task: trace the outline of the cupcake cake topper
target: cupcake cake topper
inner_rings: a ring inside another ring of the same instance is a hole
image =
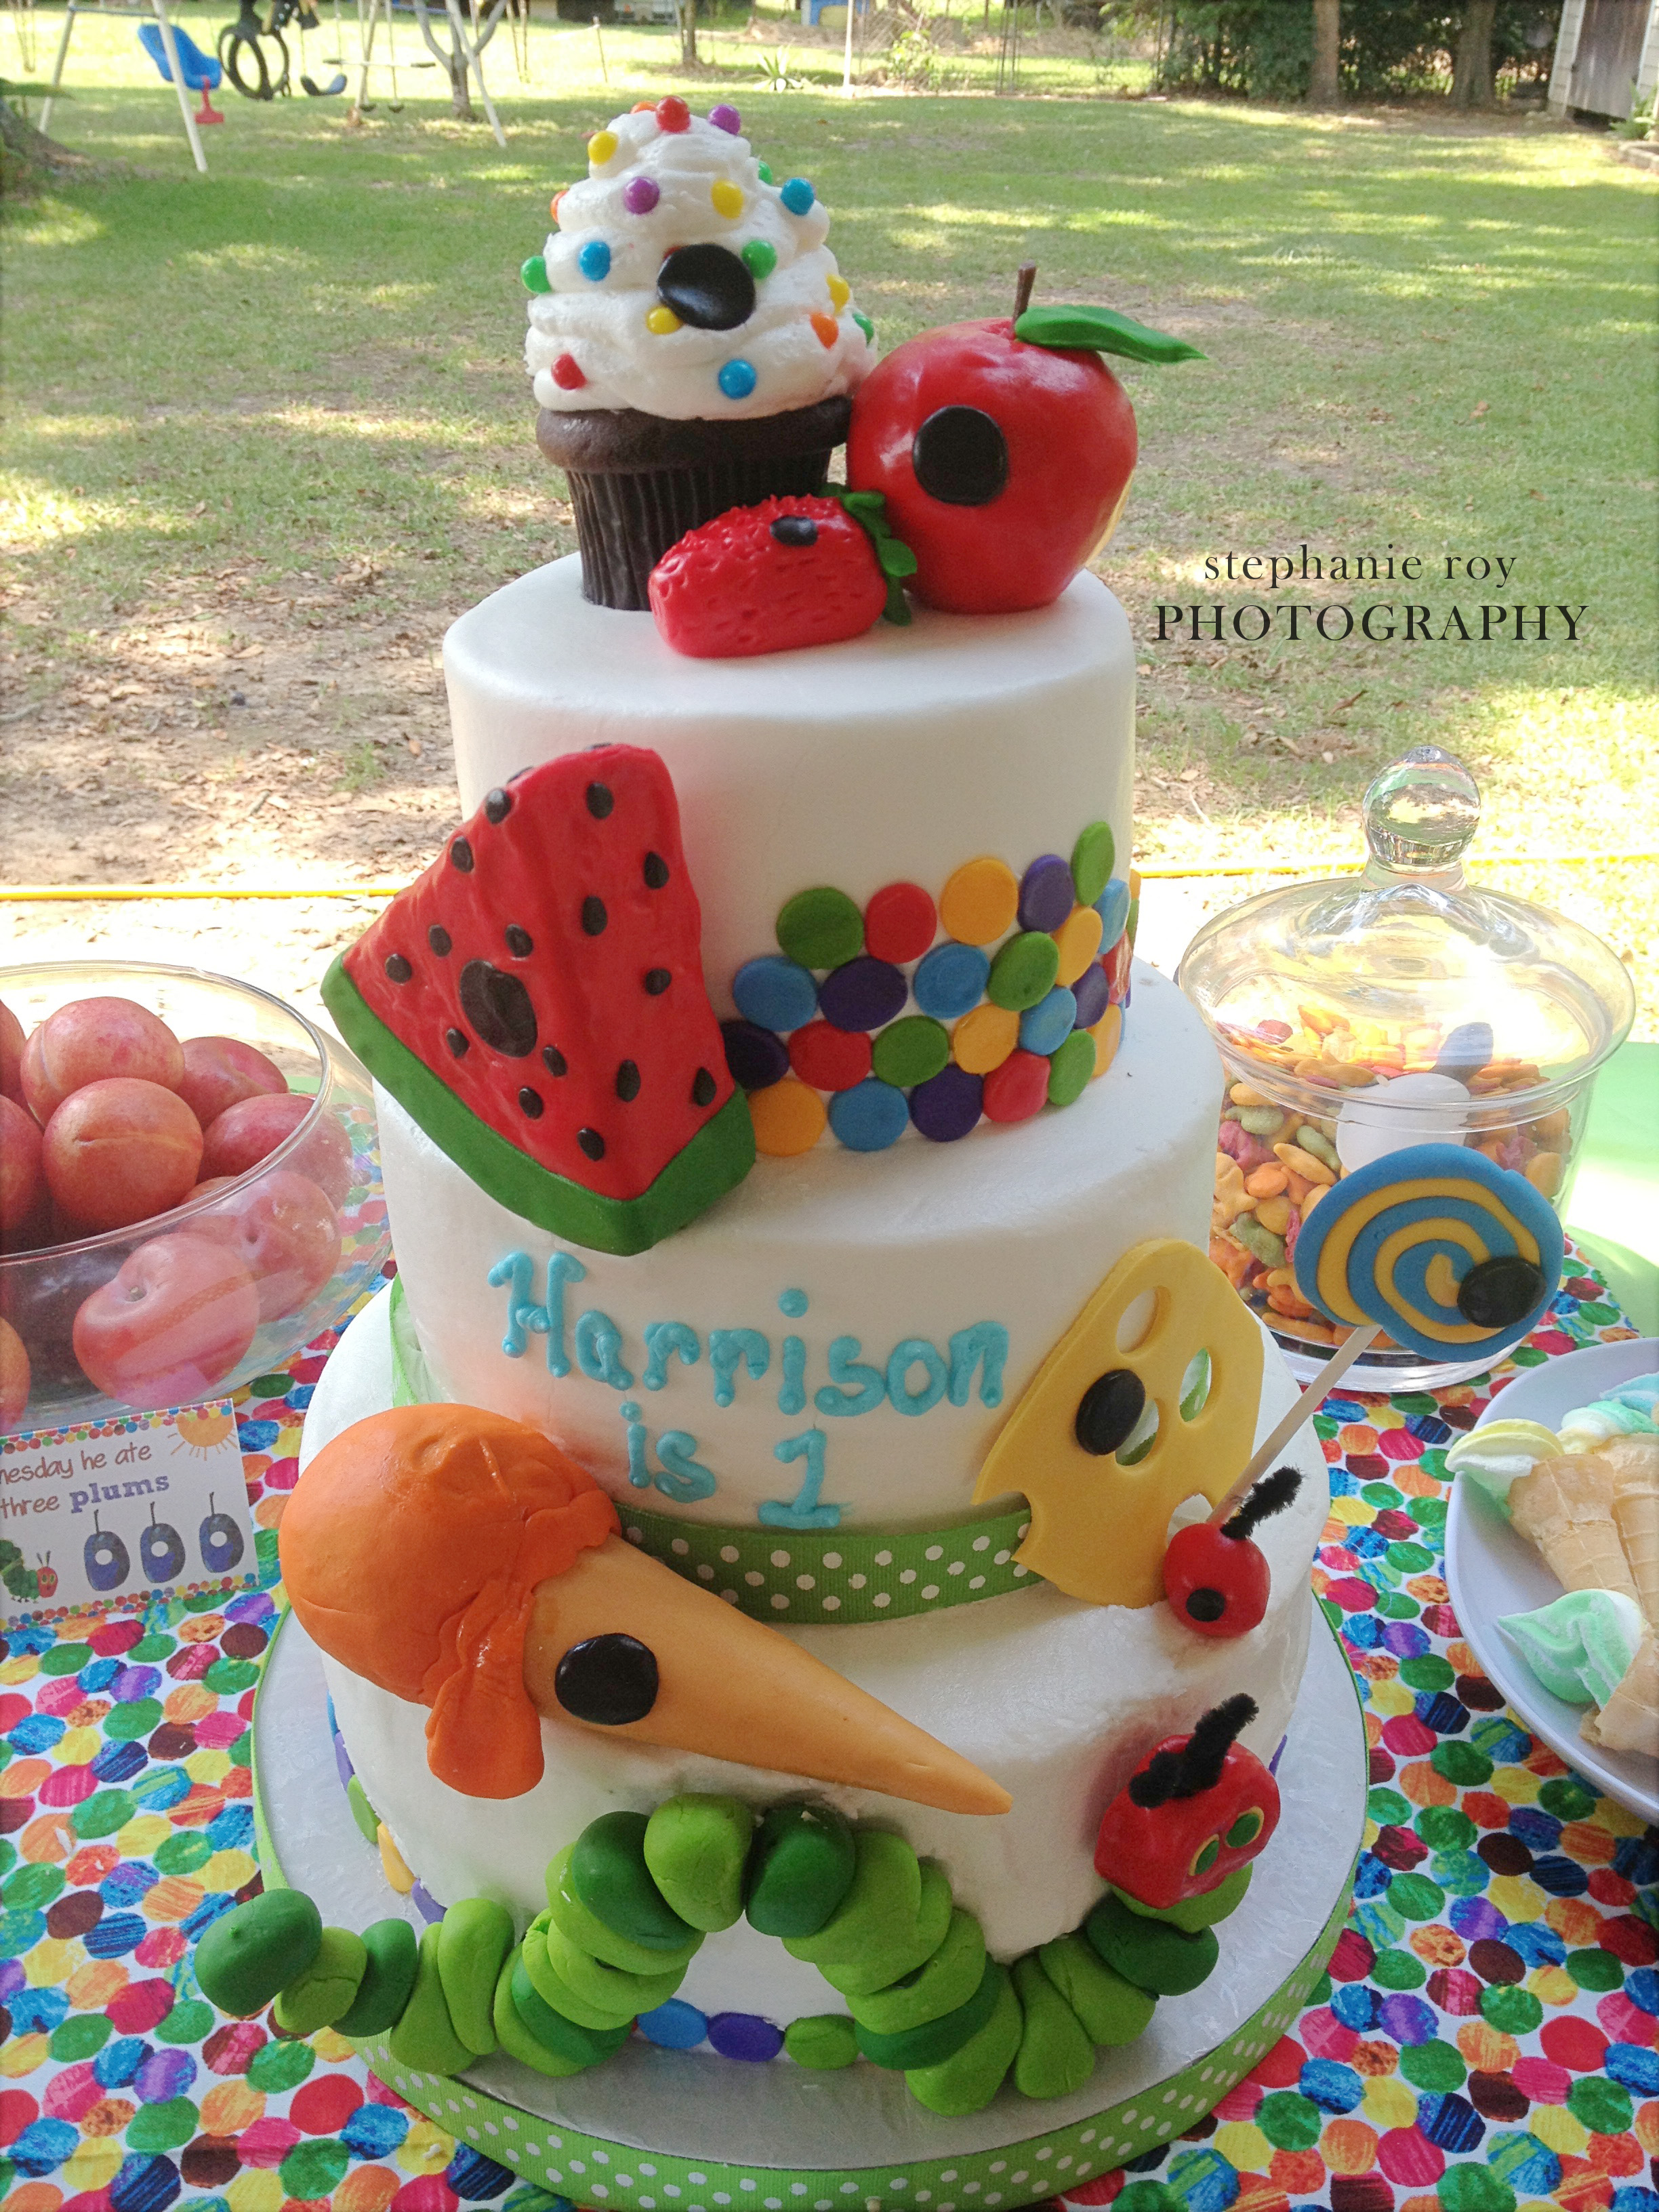
[[[531,295],[526,356],[539,409],[536,435],[543,453],[567,478],[580,546],[585,596],[605,607],[645,609],[651,569],[675,542],[730,508],[821,491],[833,449],[846,438],[853,393],[875,361],[872,326],[856,309],[826,242],[830,218],[807,179],[776,180],[741,136],[738,112],[722,103],[699,117],[672,95],[617,118],[588,139],[589,175],[553,198],[555,231],[521,270]]]
[[[875,360],[872,324],[856,310],[826,240],[830,218],[809,180],[795,176],[778,184],[741,135],[738,111],[723,104],[701,118],[672,96],[621,116],[588,139],[589,174],[554,199],[555,231],[522,272],[532,294],[526,358],[538,404],[556,412],[630,408],[658,418],[731,421],[771,416],[854,392]]]

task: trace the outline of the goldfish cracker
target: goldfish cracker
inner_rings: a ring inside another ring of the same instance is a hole
[[[1245,1189],[1243,1176],[1238,1164],[1225,1153],[1218,1152],[1215,1195],[1212,1210],[1212,1222],[1217,1227],[1226,1228],[1241,1214],[1249,1210],[1255,1202]]]
[[[1275,1312],[1284,1316],[1306,1320],[1313,1317],[1314,1310],[1302,1299],[1293,1285],[1274,1285],[1267,1292],[1267,1302]]]
[[[1305,1026],[1320,1036],[1328,1036],[1339,1026],[1340,1017],[1317,1006],[1304,1003],[1299,1006],[1298,1012]]]
[[[1275,1234],[1283,1236],[1288,1226],[1292,1209],[1288,1197],[1279,1194],[1260,1199],[1255,1209],[1256,1221]]]
[[[1304,1178],[1287,1170],[1286,1191],[1293,1205],[1299,1210],[1305,1211],[1309,1192],[1326,1187],[1311,1184]]]
[[[1231,1237],[1212,1233],[1209,1240],[1208,1255],[1210,1259],[1226,1276],[1236,1290],[1242,1290],[1252,1263],[1252,1256]]]
[[[1228,1094],[1231,1103],[1243,1107],[1262,1107],[1272,1103],[1267,1096],[1247,1083],[1242,1081],[1232,1084]]]
[[[1282,1133],[1291,1118],[1282,1109],[1273,1105],[1241,1108],[1237,1116],[1240,1125],[1250,1134],[1263,1138],[1271,1138]]]
[[[1330,1184],[1310,1186],[1303,1199],[1297,1201],[1299,1212],[1304,1222]]]
[[[1545,1198],[1554,1199],[1563,1182],[1564,1163],[1561,1153],[1552,1151],[1540,1151],[1527,1164],[1524,1170],[1527,1178]]]
[[[1249,1194],[1258,1200],[1277,1197],[1285,1191],[1289,1179],[1288,1170],[1276,1162],[1255,1168],[1244,1178],[1244,1188]]]
[[[1274,1153],[1283,1165],[1310,1184],[1330,1185],[1335,1179],[1333,1170],[1299,1146],[1280,1142],[1273,1146]]]

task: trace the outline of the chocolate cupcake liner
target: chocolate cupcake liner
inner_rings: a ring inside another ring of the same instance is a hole
[[[833,451],[844,437],[851,404],[834,399],[781,415],[735,423],[660,421],[629,410],[566,416],[544,410],[538,424],[538,441],[546,458],[564,471],[568,483],[583,565],[583,593],[591,602],[621,610],[647,610],[650,571],[679,538],[732,507],[754,504],[771,495],[811,495],[823,489]]]

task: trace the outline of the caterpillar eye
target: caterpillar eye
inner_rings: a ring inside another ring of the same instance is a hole
[[[1252,1808],[1242,1814],[1234,1821],[1226,1832],[1224,1840],[1230,1849],[1241,1849],[1254,1842],[1261,1833],[1264,1824],[1264,1815],[1261,1808]]]
[[[1188,1871],[1191,1875],[1198,1876],[1208,1872],[1218,1857],[1221,1846],[1221,1838],[1212,1833],[1194,1854],[1189,1864]]]
[[[1114,1453],[1128,1439],[1140,1419],[1146,1405],[1146,1389],[1140,1376],[1130,1369],[1115,1369],[1102,1374],[1090,1386],[1079,1402],[1074,1425],[1075,1438],[1084,1450],[1098,1457]]]
[[[611,1633],[586,1639],[568,1649],[556,1664],[554,1691],[561,1705],[576,1719],[599,1725],[618,1726],[642,1719],[652,1711],[659,1691],[659,1671],[654,1655],[646,1644],[626,1634]]]

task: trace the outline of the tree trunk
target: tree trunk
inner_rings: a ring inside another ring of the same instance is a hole
[[[89,170],[93,166],[88,159],[40,132],[3,97],[0,95],[0,173],[6,197],[27,192],[43,179]]]
[[[1333,108],[1340,104],[1340,0],[1313,0],[1313,47],[1308,104],[1315,108]]]
[[[695,67],[698,63],[696,43],[696,0],[679,0],[679,9],[683,65]]]
[[[1492,50],[1497,0],[1468,0],[1455,52],[1450,98],[1454,106],[1463,109],[1491,107],[1495,101]]]
[[[470,94],[470,66],[465,54],[455,50],[452,37],[452,51],[444,57],[451,80],[452,115],[457,118],[471,122],[476,119]]]

